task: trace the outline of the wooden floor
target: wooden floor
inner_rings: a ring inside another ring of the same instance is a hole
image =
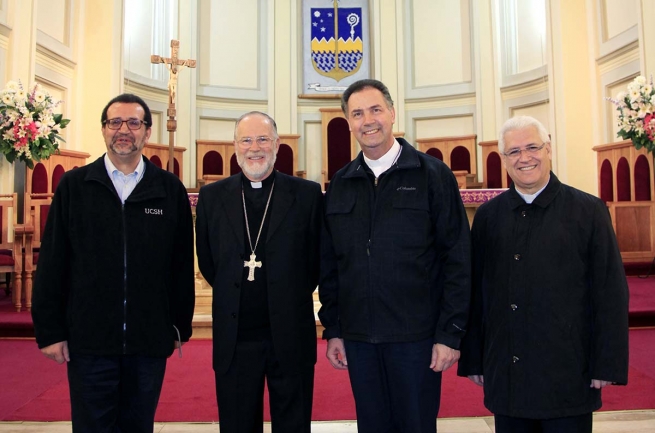
[[[594,414],[594,433],[655,433],[655,410],[642,411],[600,412]],[[437,423],[439,433],[487,433],[494,432],[493,418],[489,417],[481,418],[463,418],[439,419]],[[0,433],[71,433],[71,426],[69,422],[38,423],[33,422],[0,422]],[[155,423],[155,433],[215,433],[220,432],[219,424],[205,423]],[[312,433],[353,433],[357,431],[356,422],[313,422],[312,427]],[[264,432],[271,433],[270,423],[265,423]]]

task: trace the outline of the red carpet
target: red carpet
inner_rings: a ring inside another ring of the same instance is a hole
[[[655,326],[655,277],[641,278],[635,276],[627,278],[630,292],[629,313],[629,323],[631,327]]]
[[[628,281],[630,293],[629,318],[630,327],[650,327],[655,326],[655,275],[648,278],[642,279],[635,276],[629,276]],[[34,337],[33,327],[30,313],[26,311],[16,312],[11,303],[11,296],[6,296],[3,289],[0,292],[0,338],[9,337]],[[642,272],[647,272],[647,269]]]
[[[56,364],[42,356],[32,340],[0,340],[0,421],[28,420],[33,421],[54,421],[71,419],[65,366]],[[184,358],[170,357],[157,415],[157,421],[217,421],[213,374],[211,367],[211,340],[195,340],[184,346]],[[655,409],[655,329],[632,329],[630,333],[630,358],[629,385],[625,387],[609,387],[603,392],[604,410]],[[319,360],[316,369],[313,420],[355,420],[354,403],[346,372],[336,371],[328,363],[324,356],[326,343],[318,340]],[[444,374],[440,417],[486,416],[490,413],[482,405],[482,390],[466,379],[456,377],[454,367]]]

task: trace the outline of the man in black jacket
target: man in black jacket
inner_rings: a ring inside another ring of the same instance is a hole
[[[322,211],[322,196],[319,184],[274,171],[274,165],[280,142],[275,121],[264,112],[249,112],[236,121],[234,136],[235,153],[243,172],[201,188],[198,201],[196,232],[199,269],[213,288],[213,359],[221,433],[261,432],[263,427],[263,396],[265,379],[268,387],[273,430],[288,433],[310,433],[314,371],[316,360],[316,334],[312,294],[318,283],[319,241]]]
[[[496,432],[501,433],[591,433],[593,412],[601,407],[601,389],[611,383],[626,384],[628,372],[628,290],[620,254],[606,205],[598,198],[561,183],[550,170],[551,145],[548,133],[540,122],[528,115],[508,119],[501,130],[498,148],[513,183],[507,191],[480,207],[476,213],[472,228],[473,260],[473,293],[469,330],[463,342],[458,374],[484,387],[484,405],[495,414]]]
[[[440,400],[441,374],[458,360],[460,341],[465,332],[469,304],[470,288],[469,225],[454,176],[441,161],[418,151],[403,139],[394,139],[392,128],[395,118],[393,101],[385,84],[375,80],[361,80],[351,85],[342,96],[342,109],[362,150],[358,157],[335,174],[327,190],[319,292],[322,305],[319,316],[325,328],[323,338],[328,340],[327,357],[335,368],[348,370],[355,399],[359,432],[435,432]]]
[[[149,108],[140,97],[123,93],[110,101],[101,114],[102,132],[108,152],[93,163],[64,174],[55,193],[44,232],[34,286],[32,312],[37,343],[43,354],[59,363],[68,362],[73,432],[152,432],[155,413],[163,381],[167,357],[191,337],[194,302],[194,263],[192,218],[186,189],[177,177],[157,167],[141,155],[151,133],[152,120]]]

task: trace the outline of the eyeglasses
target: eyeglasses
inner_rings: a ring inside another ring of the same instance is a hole
[[[528,154],[535,154],[541,150],[547,143],[543,143],[540,147],[534,144],[526,146],[524,149],[515,148],[503,153],[503,155],[511,159],[517,159],[524,151]]]
[[[136,130],[140,129],[142,124],[147,125],[147,122],[136,118],[130,118],[126,120],[122,120],[121,118],[114,118],[112,119],[108,119],[103,122],[109,129],[114,130],[118,130],[122,128],[123,123],[127,124],[128,129],[132,130]]]
[[[261,136],[254,138],[250,137],[246,137],[242,138],[237,141],[238,144],[245,148],[250,148],[255,141],[259,147],[269,147],[272,143],[273,139],[267,136]]]

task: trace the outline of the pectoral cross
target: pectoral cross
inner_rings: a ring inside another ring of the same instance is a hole
[[[151,55],[151,63],[163,63],[169,71],[168,92],[169,90],[169,102],[167,112],[168,117],[167,124],[167,130],[169,133],[169,152],[168,171],[174,174],[174,134],[176,130],[176,107],[175,107],[177,91],[177,81],[178,67],[183,67],[196,68],[196,60],[178,60],[179,40],[171,40],[171,58],[166,58],[156,55]]]
[[[255,268],[261,268],[262,264],[262,262],[260,261],[256,261],[256,255],[257,254],[253,253],[250,256],[250,260],[248,261],[244,261],[244,268],[247,267],[249,268],[249,271],[247,279],[249,281],[254,281],[254,274]]]

